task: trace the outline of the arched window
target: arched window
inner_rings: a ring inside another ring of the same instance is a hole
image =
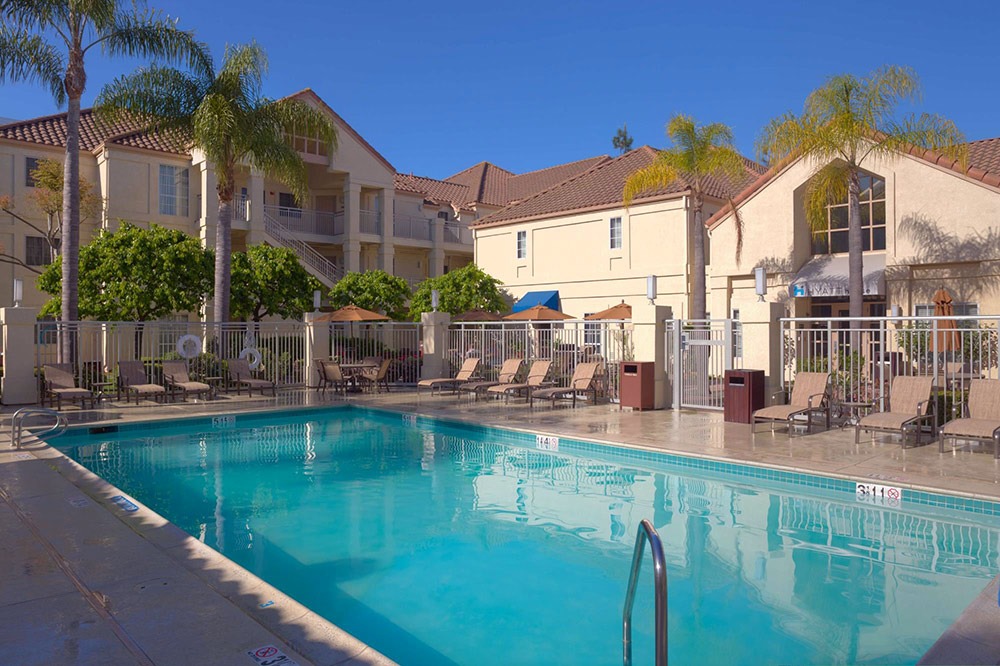
[[[863,250],[885,250],[886,240],[885,181],[881,177],[861,173],[860,178],[860,189],[859,202],[862,233]],[[812,251],[814,255],[845,253],[849,251],[848,230],[848,203],[846,199],[841,202],[827,206],[827,224],[826,229],[815,231],[812,238]]]

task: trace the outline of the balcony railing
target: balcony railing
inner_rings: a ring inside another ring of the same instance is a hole
[[[397,237],[428,241],[432,241],[431,223],[430,219],[404,215],[394,215],[394,235]]]
[[[376,211],[360,209],[360,233],[379,235],[381,234],[380,213]]]
[[[265,205],[264,209],[266,214],[279,221],[290,230],[300,233],[327,236],[339,235],[344,233],[344,214],[340,212],[336,213],[306,209],[269,205]]]
[[[470,228],[462,224],[454,222],[449,222],[444,224],[444,242],[449,243],[459,243],[472,245],[473,241],[473,233]]]
[[[232,221],[249,221],[249,199],[237,195],[232,202]]]

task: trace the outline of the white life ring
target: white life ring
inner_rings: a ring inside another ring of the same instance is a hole
[[[248,360],[248,365],[251,370],[256,370],[261,367],[262,360],[262,356],[259,350],[251,347],[247,347],[242,350],[239,355],[240,359]]]
[[[180,337],[177,341],[176,346],[176,350],[179,355],[186,359],[192,359],[199,355],[202,351],[202,342],[200,338],[192,334],[187,334]]]

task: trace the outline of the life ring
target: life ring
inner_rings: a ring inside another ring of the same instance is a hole
[[[187,334],[180,337],[177,341],[176,346],[176,350],[179,355],[186,359],[191,359],[197,357],[202,351],[202,342],[200,338],[192,334]]]
[[[262,360],[262,356],[259,350],[251,347],[247,347],[242,350],[239,355],[239,359],[248,360],[248,365],[251,370],[256,370],[261,367]]]

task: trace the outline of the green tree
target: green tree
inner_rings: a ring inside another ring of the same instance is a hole
[[[63,320],[72,321],[79,318],[77,285],[79,266],[80,193],[79,186],[79,126],[81,99],[86,87],[85,55],[98,46],[103,54],[112,56],[159,58],[185,62],[192,70],[203,71],[211,64],[207,47],[195,39],[192,32],[178,29],[176,20],[143,6],[141,2],[126,3],[121,0],[0,0],[0,81],[36,81],[47,87],[60,106],[68,100],[62,222],[62,280],[66,287],[62,293],[61,311]],[[62,357],[72,358],[72,336],[64,336],[60,344]]]
[[[81,316],[103,321],[151,321],[172,313],[198,310],[211,288],[212,270],[212,252],[201,247],[199,240],[181,231],[152,225],[148,230],[123,221],[116,231],[103,231],[80,251],[79,308]],[[43,307],[42,314],[58,314],[61,306],[61,270],[53,263],[37,280],[38,288],[53,297]]]
[[[299,100],[288,98],[275,101],[262,96],[263,78],[267,71],[267,58],[262,48],[255,43],[227,47],[221,68],[217,72],[211,62],[203,69],[188,73],[171,68],[156,66],[140,69],[105,86],[97,100],[97,106],[103,116],[112,120],[141,118],[148,126],[164,131],[178,130],[190,137],[193,146],[201,150],[215,169],[217,180],[218,212],[215,255],[214,308],[213,318],[217,322],[228,321],[230,314],[231,232],[232,205],[235,191],[235,169],[242,165],[265,172],[286,184],[300,201],[307,201],[308,177],[305,163],[286,137],[286,133],[318,137],[332,153],[337,145],[337,131],[326,113]]]
[[[402,278],[391,275],[381,270],[373,270],[364,272],[351,272],[336,283],[329,293],[329,300],[333,306],[339,308],[352,304],[365,309],[382,313],[396,320],[402,320],[405,316],[405,304],[411,293],[408,283]]]
[[[505,312],[508,307],[500,281],[486,273],[475,264],[472,263],[438,277],[425,280],[419,284],[411,300],[410,307],[410,317],[419,322],[421,313],[432,311],[432,290],[438,290],[440,299],[438,310],[448,312],[454,315],[476,308],[496,313]]]
[[[641,193],[667,187],[679,179],[684,181],[691,191],[694,226],[691,234],[693,251],[692,296],[691,319],[704,319],[706,312],[706,279],[705,230],[703,222],[705,188],[710,179],[728,181],[733,191],[747,179],[746,163],[733,144],[733,134],[729,127],[720,123],[699,125],[692,116],[676,114],[667,122],[666,131],[673,145],[669,148],[659,152],[653,163],[630,174],[625,184],[623,195],[626,208]],[[737,217],[737,261],[742,250],[742,220]]]
[[[613,146],[616,149],[622,154],[632,149],[633,139],[628,133],[627,128],[627,124],[623,124],[622,128],[619,128],[612,140]]]
[[[849,280],[849,313],[851,317],[861,317],[863,312],[863,244],[859,206],[860,174],[865,161],[893,162],[911,147],[916,146],[945,154],[964,163],[965,157],[964,138],[952,121],[933,114],[907,114],[897,117],[897,108],[901,103],[917,101],[920,95],[919,80],[910,68],[896,66],[887,66],[861,78],[848,74],[834,76],[807,97],[802,115],[786,114],[771,121],[763,130],[757,142],[757,152],[765,162],[774,162],[799,157],[809,160],[815,169],[805,191],[807,218],[814,229],[825,229],[827,224],[826,205],[848,200]]]
[[[312,308],[313,292],[322,288],[321,283],[313,277],[301,266],[295,253],[289,249],[260,244],[248,248],[246,252],[238,252],[233,255],[231,314],[234,319],[258,322],[267,316],[276,316],[286,319],[299,319]]]

